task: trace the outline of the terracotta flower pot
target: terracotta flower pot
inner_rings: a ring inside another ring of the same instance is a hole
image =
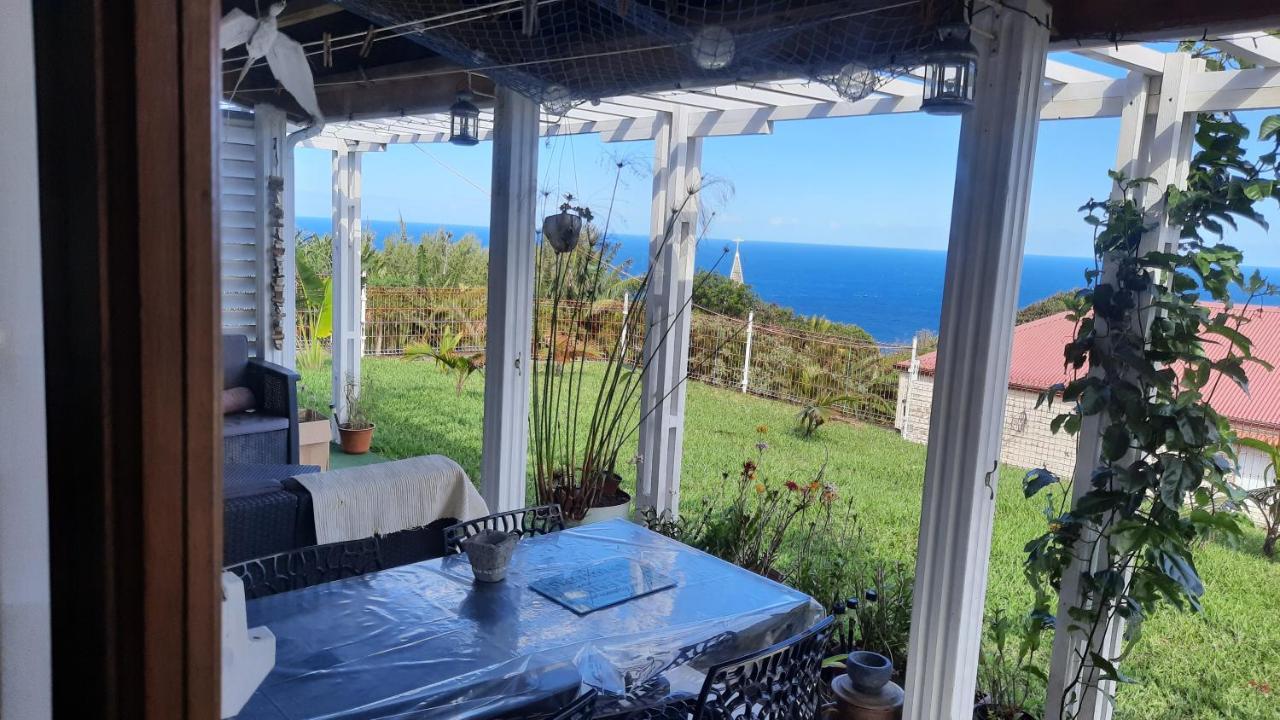
[[[344,453],[354,455],[364,454],[369,451],[375,426],[371,425],[362,429],[352,429],[345,427],[339,426],[340,444]]]

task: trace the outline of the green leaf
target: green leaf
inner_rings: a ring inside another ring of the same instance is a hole
[[[1118,669],[1114,663],[1096,652],[1090,652],[1090,658],[1093,665],[1098,669],[1103,680],[1109,680],[1119,683],[1131,683],[1134,681],[1129,676],[1125,675]]]
[[[332,285],[332,277],[324,279],[323,290],[323,298],[319,315],[316,322],[314,333],[314,337],[318,339],[330,338],[332,334],[333,300]]]
[[[1272,115],[1265,118],[1260,125],[1259,134],[1259,139],[1265,141],[1280,133],[1280,115]]]
[[[1032,497],[1044,488],[1059,482],[1059,478],[1047,469],[1041,468],[1029,471],[1023,479],[1024,498]]]
[[[1113,462],[1119,460],[1128,451],[1131,437],[1127,428],[1123,424],[1115,423],[1106,428],[1103,434],[1102,443],[1102,452],[1105,459]]]

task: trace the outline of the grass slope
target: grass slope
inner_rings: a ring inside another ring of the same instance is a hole
[[[1280,564],[1260,556],[1260,538],[1251,535],[1242,548],[1209,544],[1199,552],[1199,567],[1208,589],[1203,615],[1164,612],[1147,622],[1143,640],[1124,668],[1142,682],[1120,689],[1117,717],[1121,719],[1206,720],[1213,718],[1280,718]],[[694,383],[689,386],[682,484],[682,505],[688,507],[706,495],[720,492],[723,472],[735,473],[744,459],[756,454],[757,425],[768,426],[764,470],[772,482],[810,477],[826,457],[827,479],[839,487],[843,497],[853,497],[866,531],[864,556],[913,562],[917,541],[925,448],[902,440],[893,430],[831,422],[809,440],[794,433],[797,407]],[[473,377],[460,396],[454,394],[451,378],[428,363],[366,358],[364,375],[372,381],[371,412],[377,427],[373,448],[391,458],[438,452],[456,459],[474,479],[479,475],[483,377]],[[1024,542],[1042,531],[1041,500],[1024,501],[1020,491],[1021,469],[1001,468],[986,606],[1023,610],[1030,599],[1021,572]],[[315,408],[328,407],[328,367],[304,372],[303,405]],[[1252,687],[1250,680],[1276,687],[1276,695]]]

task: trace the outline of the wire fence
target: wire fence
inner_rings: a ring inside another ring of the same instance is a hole
[[[836,335],[805,332],[723,315],[693,305],[690,317],[689,378],[703,383],[814,408],[826,414],[893,427],[900,389],[895,363],[910,358],[911,346],[882,344]],[[364,354],[389,356],[402,355],[406,347],[421,344],[437,347],[457,335],[456,352],[478,354],[484,352],[486,329],[486,292],[482,289],[393,288],[368,287],[364,300]],[[644,307],[625,298],[581,306],[563,302],[554,311],[572,315],[568,323],[562,314],[557,331],[568,335],[556,341],[557,353],[603,361],[619,346],[629,348],[627,363],[643,365]],[[553,309],[549,300],[538,301],[536,327],[546,332]],[[314,327],[314,313],[300,311],[299,348],[308,342],[308,328]],[[552,338],[535,338],[535,355],[543,358]]]

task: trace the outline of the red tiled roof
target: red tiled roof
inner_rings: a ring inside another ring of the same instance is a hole
[[[1261,365],[1247,364],[1246,369],[1250,377],[1250,391],[1248,395],[1233,382],[1224,379],[1214,391],[1212,405],[1235,425],[1238,432],[1274,441],[1280,428],[1280,306],[1261,306],[1248,309],[1250,320],[1241,329],[1252,341],[1255,356],[1277,367],[1277,371],[1269,372]],[[1064,312],[1017,326],[1014,332],[1009,387],[1038,393],[1057,383],[1067,383],[1071,377],[1064,366],[1062,350],[1073,336],[1074,326]],[[933,374],[937,355],[932,352],[919,357],[921,373]],[[1209,348],[1210,357],[1220,358],[1226,354],[1227,344],[1225,339]],[[899,363],[898,367],[905,368],[907,363]]]

